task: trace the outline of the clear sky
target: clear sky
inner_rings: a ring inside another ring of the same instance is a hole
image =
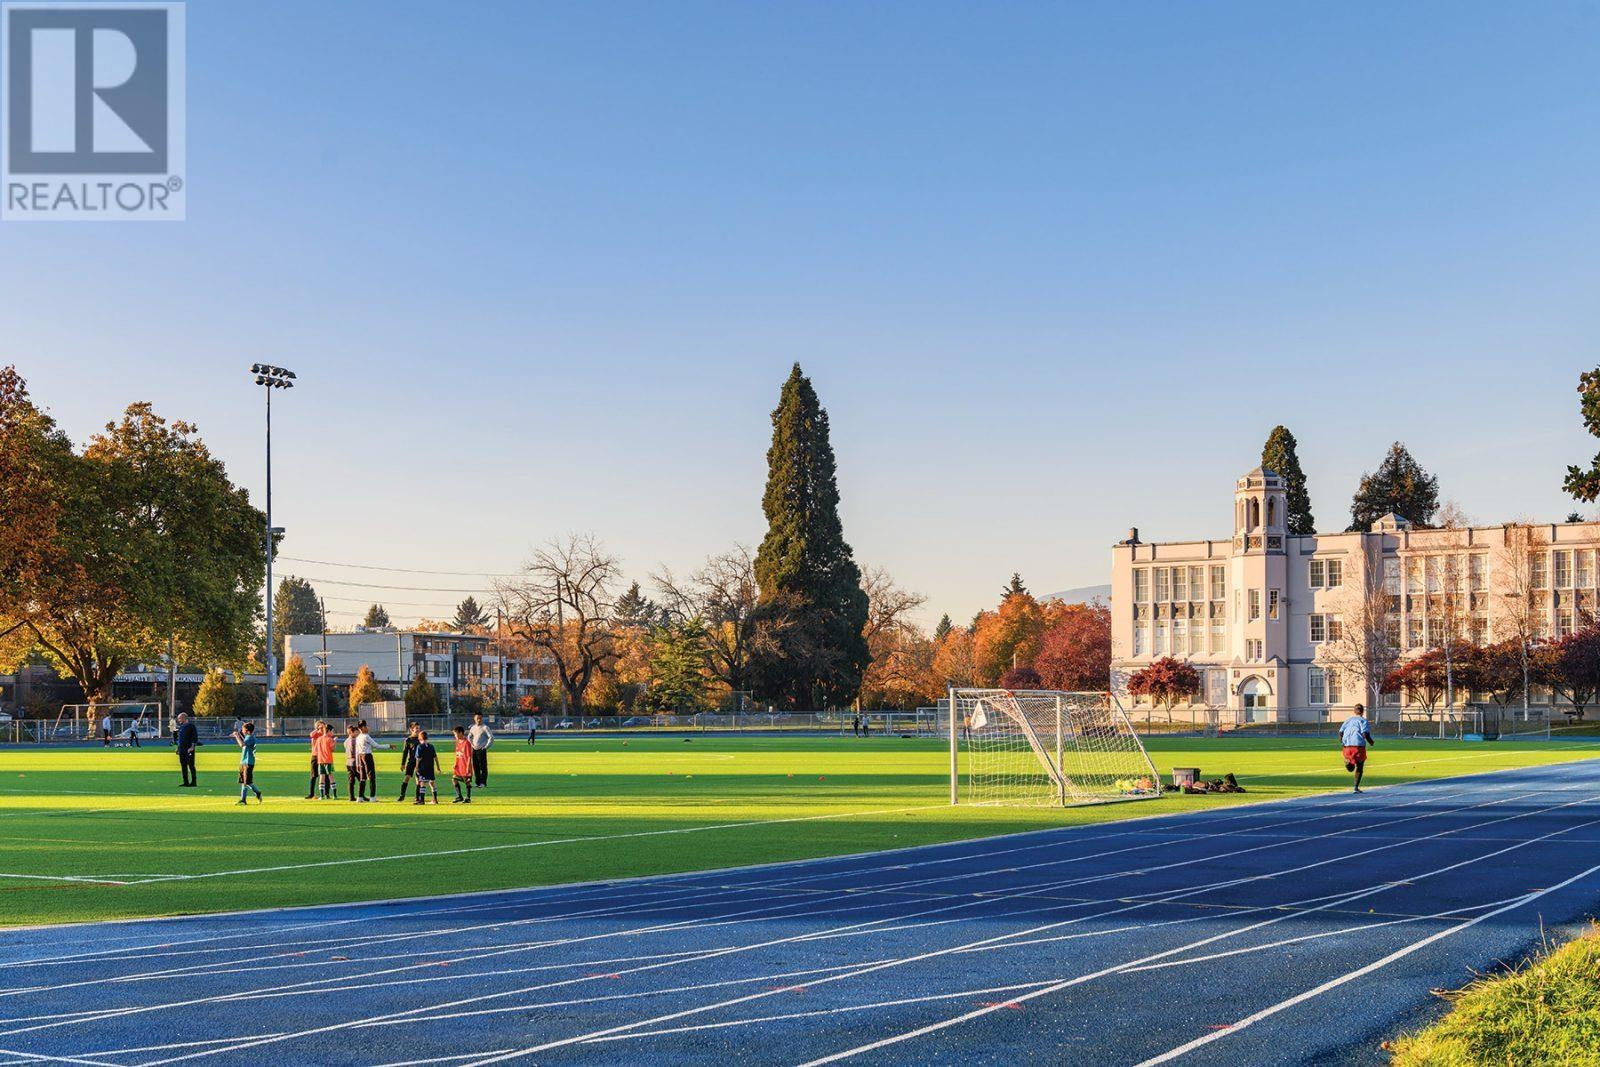
[[[847,535],[862,563],[882,565],[958,620],[991,603],[1013,569],[1040,593],[1107,580],[1110,544],[1136,523],[1148,539],[1228,535],[1232,484],[1278,421],[1297,433],[1320,527],[1343,528],[1355,482],[1400,437],[1474,519],[1562,518],[1561,471],[1600,447],[1581,430],[1576,375],[1600,362],[1600,7],[1592,3],[1489,4],[1133,3],[336,3],[191,0],[188,17],[188,222],[0,225],[0,361],[15,362],[62,423],[80,440],[134,398],[195,422],[241,483],[261,486],[261,396],[244,371],[256,359],[295,368],[303,387],[277,397],[274,499],[288,557],[443,571],[508,571],[551,535],[593,530],[641,577],[759,537],[768,415],[791,361],[801,361],[831,413]],[[377,598],[399,619],[446,614],[458,594],[338,587],[327,580],[470,588],[482,581],[284,565],[315,580],[342,624]]]

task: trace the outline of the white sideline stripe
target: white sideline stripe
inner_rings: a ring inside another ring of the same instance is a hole
[[[11,873],[0,873],[0,878],[19,880],[24,880],[54,882],[77,882],[94,884],[126,886],[134,883],[127,881],[119,881],[115,879],[104,877]]]
[[[709,1004],[664,1015],[615,1026],[574,1037],[560,1039],[520,1049],[508,1055],[477,1060],[469,1067],[479,1067],[504,1060],[529,1056],[552,1049],[586,1042],[594,1038],[603,1037],[636,1029],[640,1027],[671,1021],[704,1012],[734,1006],[774,995],[772,991],[751,994],[714,1004]],[[1003,941],[1013,937],[1038,933],[1085,921],[1090,918],[1097,918],[1150,906],[1163,901],[1150,901],[1109,912],[1051,923],[1025,930],[983,939],[972,943],[917,954],[900,960],[868,966],[843,974],[820,979],[810,984],[815,985],[823,985],[881,971],[888,968],[944,956],[963,950]],[[1287,870],[1252,876],[1214,885],[1208,885],[1175,894],[1170,899],[1179,899],[1200,894],[1230,885],[1242,884],[1248,882],[1281,877],[1335,862],[1344,862],[1354,857],[1395,847],[1396,843],[1358,852],[1326,859],[1318,862]],[[1133,962],[1144,962],[1180,951],[1184,951],[1205,944],[1290,918],[1291,914],[1284,914],[1257,924],[1214,936],[1181,948]],[[1319,910],[1365,896],[1380,892],[1392,887],[1392,883],[1386,882],[1374,888],[1338,897],[1326,904],[1309,910]],[[1542,811],[1555,810],[1588,802],[1595,798],[1586,798],[1537,810]],[[870,1047],[874,1048],[893,1043],[906,1037],[916,1035],[905,1035],[901,1037],[886,1039]],[[1446,830],[1417,840],[1419,841],[1445,836],[1455,832]],[[1100,975],[1098,974],[1069,981],[1066,985],[1076,984]],[[852,1052],[812,1062],[817,1063],[830,1062],[834,1059],[855,1053]],[[1033,895],[1029,893],[1001,895],[991,899]],[[1528,813],[1519,813],[1494,822],[1525,817]],[[1028,994],[1019,999],[1028,999],[1049,990],[1043,990]],[[1278,910],[1282,905],[1274,905],[1252,910]],[[1471,860],[1456,864],[1451,867],[1478,861],[1484,857],[1477,857]],[[1338,836],[1351,831],[1340,831],[1323,836],[1329,837]],[[1600,824],[1599,818],[1585,825]],[[998,1008],[993,1008],[977,1013],[985,1014]],[[1501,851],[1509,851],[1522,845],[1510,847]],[[867,1050],[865,1046],[856,1052]],[[810,1063],[805,1067],[813,1067]],[[936,1025],[934,1029],[942,1028]],[[1501,803],[1497,801],[1489,803]]]
[[[800,817],[748,821],[594,836],[582,836],[370,857],[363,857],[189,874],[175,874],[127,883],[133,885],[195,880],[384,862],[421,859],[488,852],[683,834],[845,818],[852,818],[945,808],[947,804],[902,807],[864,811],[851,811]]]
[[[1151,1067],[1174,1059],[1211,1042],[1236,1033],[1262,1020],[1378,970],[1425,947],[1461,931],[1530,903],[1581,880],[1600,871],[1599,863],[1554,885],[1528,893],[1500,907],[1454,926],[1436,932],[1368,964],[1238,1020],[1227,1029],[1202,1036],[1159,1055],[1142,1061],[1137,1067]]]
[[[1283,921],[1292,916],[1282,915],[1191,943],[1059,982],[1014,998],[1017,1003],[1048,995],[1109,975],[1124,972],[1135,966],[1149,963]],[[994,1013],[1000,1007],[985,1007],[909,1031],[806,1062],[800,1067],[818,1067],[946,1029]],[[1482,862],[1503,854],[1568,832],[1569,828],[1555,831],[1502,849],[1465,860],[1418,875],[1411,876],[1407,881],[1416,881]],[[1325,910],[1333,906],[1380,893],[1395,886],[1395,882],[1386,882],[1344,896],[1312,910]],[[1435,940],[1467,925],[1473,925],[1519,905],[1512,904],[1481,915],[1459,927],[1454,927],[1431,936],[1427,941]],[[1190,1044],[1197,1045],[1232,1031],[1223,1031]],[[1600,818],[1579,825],[1587,826],[1600,824]],[[1542,895],[1546,890],[1530,896]]]
[[[44,1062],[81,1064],[93,1067],[124,1067],[111,1062],[78,1057],[56,1055],[36,1054],[0,1048],[0,1055],[18,1057],[18,1063],[35,1063]]]
[[[385,1064],[378,1065],[378,1067],[423,1067],[423,1065],[461,1062],[481,1053],[464,1054],[403,1061],[395,1061]]]

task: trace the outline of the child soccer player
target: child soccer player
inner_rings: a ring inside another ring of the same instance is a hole
[[[399,792],[398,801],[403,802],[416,772],[416,750],[421,732],[417,724],[414,722],[409,724],[402,751],[402,768],[403,776],[401,788]],[[420,780],[418,784],[420,797]]]
[[[319,775],[319,767],[317,755],[317,743],[326,726],[322,721],[318,720],[309,736],[310,752],[310,761],[308,790],[305,799],[312,799],[316,798]]]
[[[238,780],[241,787],[238,805],[246,805],[248,793],[253,792],[257,799],[258,803],[263,802],[263,794],[253,783],[253,772],[256,760],[255,748],[256,742],[253,722],[245,722],[240,730],[231,735],[242,751]]]
[[[312,736],[313,761],[316,767],[320,799],[334,799],[336,792],[333,776],[335,737],[333,732],[326,722],[318,722],[320,733],[314,732]]]
[[[365,800],[365,766],[358,752],[360,732],[355,724],[348,727],[344,743],[345,747],[348,782],[349,800],[355,803],[358,799],[357,791],[359,786],[361,790],[361,799]]]
[[[456,797],[453,803],[471,803],[474,769],[473,748],[463,727],[457,725],[454,729],[455,740],[454,749],[453,783],[456,791]],[[463,784],[466,790],[464,798],[462,792]]]
[[[417,730],[413,748],[414,758],[414,771],[416,786],[415,803],[421,805],[425,803],[424,796],[424,788],[432,795],[434,805],[438,804],[435,782],[438,758],[437,750],[428,740],[426,731]]]

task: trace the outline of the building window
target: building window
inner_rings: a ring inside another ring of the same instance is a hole
[[[1578,588],[1586,589],[1594,587],[1594,551],[1586,549],[1575,553],[1576,559],[1576,572],[1575,583]]]
[[[1159,602],[1170,601],[1170,569],[1165,567],[1155,568],[1154,590],[1154,599]]]
[[[1246,659],[1252,662],[1258,662],[1264,659],[1264,642],[1259,639],[1246,639]]]
[[[1326,560],[1326,588],[1332,589],[1342,587],[1342,561],[1335,559]]]
[[[1320,589],[1324,587],[1326,565],[1324,560],[1312,559],[1308,566],[1309,570],[1308,585],[1314,589]]]
[[[1384,585],[1385,592],[1389,595],[1396,596],[1400,593],[1400,567],[1398,558],[1386,558],[1383,563]]]
[[[1572,588],[1571,554],[1569,551],[1562,550],[1553,552],[1554,586],[1559,589]]]
[[[1248,619],[1251,621],[1259,620],[1261,616],[1261,591],[1258,589],[1250,589],[1248,592]]]
[[[1155,624],[1153,652],[1155,656],[1165,655],[1167,650],[1167,623],[1163,620],[1158,619]]]
[[[1184,601],[1188,599],[1187,571],[1186,567],[1173,567],[1172,572],[1172,600],[1177,601]]]
[[[1423,646],[1423,636],[1422,619],[1415,614],[1407,616],[1407,648],[1418,648]]]
[[[1470,590],[1476,592],[1483,591],[1485,587],[1486,558],[1481,554],[1474,554],[1468,557],[1468,580]]]
[[[1201,653],[1205,651],[1204,645],[1205,641],[1205,623],[1203,618],[1197,617],[1191,622],[1188,648],[1190,653]]]
[[[1415,594],[1423,592],[1423,579],[1421,562],[1416,556],[1405,560],[1406,593]]]
[[[1133,637],[1133,656],[1141,657],[1146,654],[1148,642],[1148,627],[1142,624],[1134,626]]]
[[[1191,600],[1200,601],[1206,599],[1205,568],[1197,566],[1189,568],[1189,596]]]
[[[1328,703],[1326,681],[1326,672],[1322,668],[1313,666],[1308,669],[1308,703],[1315,706],[1325,705]]]
[[[1341,617],[1336,614],[1330,614],[1326,616],[1326,624],[1327,640],[1331,642],[1339,641],[1342,637],[1342,626]]]
[[[1147,603],[1149,599],[1149,571],[1146,567],[1133,570],[1134,594],[1133,598],[1135,603]]]
[[[1225,621],[1222,615],[1219,613],[1213,616],[1211,623],[1210,652],[1219,653],[1225,651],[1226,643],[1226,628]]]
[[[1268,590],[1268,618],[1274,620],[1279,619],[1279,590],[1275,589]]]
[[[1328,669],[1324,671],[1327,703],[1332,704],[1338,704],[1342,702],[1342,697],[1340,685],[1340,673],[1336,670]]]
[[[1210,598],[1214,601],[1220,601],[1225,600],[1226,590],[1226,566],[1215,565],[1210,568],[1211,593]]]
[[[1326,630],[1326,615],[1313,613],[1309,617],[1309,639],[1311,643],[1322,643],[1327,639]]]
[[[1548,587],[1547,555],[1543,552],[1536,552],[1531,555],[1531,584],[1534,589],[1543,589]]]
[[[1185,619],[1177,618],[1172,621],[1172,652],[1178,656],[1184,653],[1187,629]]]

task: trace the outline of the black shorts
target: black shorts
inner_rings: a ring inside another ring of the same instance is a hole
[[[238,780],[239,784],[246,785],[253,785],[253,765],[248,765],[242,764],[239,769]]]

